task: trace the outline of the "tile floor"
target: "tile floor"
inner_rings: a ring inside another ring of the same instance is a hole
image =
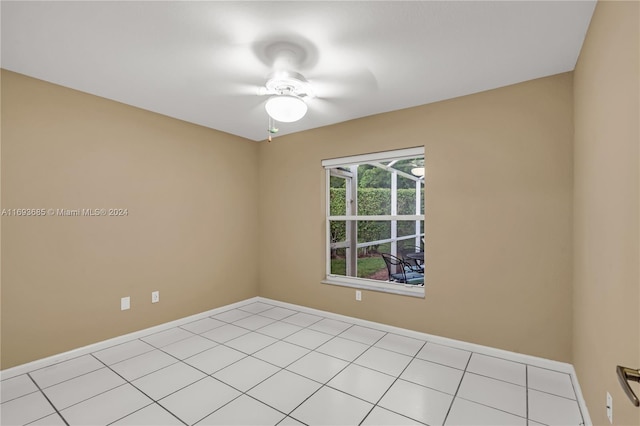
[[[212,316],[4,380],[1,384],[1,425],[10,425],[404,425],[582,425],[583,419],[570,376],[566,374],[342,321],[259,302],[254,302]]]

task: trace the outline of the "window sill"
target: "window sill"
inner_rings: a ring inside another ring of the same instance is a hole
[[[395,294],[413,297],[424,298],[425,296],[425,287],[412,285],[395,284],[364,279],[352,280],[344,280],[337,276],[330,276],[320,282],[323,284],[334,285],[338,286],[354,288],[380,292]]]

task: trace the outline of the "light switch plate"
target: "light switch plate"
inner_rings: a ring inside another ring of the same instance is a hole
[[[613,419],[612,421],[613,415],[612,397],[608,391],[606,397],[607,399],[606,404],[607,412],[607,416],[610,423],[613,424]]]

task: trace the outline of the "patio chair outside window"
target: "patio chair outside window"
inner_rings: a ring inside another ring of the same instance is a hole
[[[424,273],[424,262],[423,258],[411,257],[407,256],[416,253],[423,253],[423,248],[418,246],[404,246],[399,248],[400,256],[404,262],[410,265],[412,271],[417,272]]]
[[[400,258],[387,253],[380,253],[385,262],[388,273],[389,281],[405,284],[420,285],[424,285],[424,274],[413,270],[411,265]]]

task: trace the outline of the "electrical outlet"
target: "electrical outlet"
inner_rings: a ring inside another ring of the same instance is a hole
[[[613,424],[613,410],[612,397],[609,392],[607,392],[606,397],[606,402],[607,416],[610,423]]]
[[[361,301],[362,299],[362,294],[360,290],[356,290],[356,296],[355,294],[356,301]]]
[[[156,303],[159,302],[159,291],[153,291],[151,297],[151,301],[152,303]]]
[[[121,298],[121,310],[126,310],[130,309],[130,297],[125,297]]]

